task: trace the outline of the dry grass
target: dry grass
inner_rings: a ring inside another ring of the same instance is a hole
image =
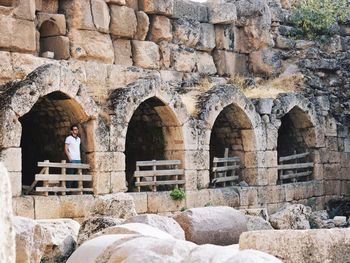
[[[205,77],[200,79],[198,84],[195,86],[195,90],[196,89],[202,92],[205,92],[211,89],[215,84],[216,83],[211,82],[208,77]]]
[[[256,79],[256,86],[248,86],[245,81],[245,78],[241,76],[235,76],[231,78],[230,83],[236,86],[241,89],[244,94],[249,98],[276,98],[279,94],[284,93],[292,93],[297,92],[303,90],[304,84],[304,77],[301,73],[292,75],[280,77],[266,80],[262,79]]]

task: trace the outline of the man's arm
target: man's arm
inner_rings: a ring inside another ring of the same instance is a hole
[[[64,150],[67,157],[70,162],[71,160],[71,158],[69,153],[69,149],[68,148],[69,144],[65,143]]]

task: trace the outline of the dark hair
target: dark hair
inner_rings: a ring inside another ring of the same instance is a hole
[[[74,124],[74,125],[71,126],[70,129],[72,132],[74,128],[78,128],[78,126]]]

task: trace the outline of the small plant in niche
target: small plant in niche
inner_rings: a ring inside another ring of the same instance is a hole
[[[183,189],[179,188],[177,188],[173,189],[170,193],[170,197],[174,200],[181,200],[185,199],[186,195],[185,191]]]

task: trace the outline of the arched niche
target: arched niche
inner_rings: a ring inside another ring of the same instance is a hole
[[[278,130],[277,151],[279,163],[281,163],[281,157],[291,156],[298,154],[308,153],[310,154],[304,157],[283,162],[283,164],[287,164],[304,163],[313,162],[313,158],[316,145],[316,134],[315,127],[311,120],[310,116],[298,106],[295,106],[281,118],[281,124]],[[312,178],[312,176],[308,176],[306,177],[299,177],[295,179],[291,179],[283,180],[284,183],[295,181],[303,181],[308,180]],[[285,171],[288,173],[294,173],[298,172],[300,173],[305,171],[308,169],[298,169],[294,171]]]
[[[134,182],[133,175],[136,168],[136,161],[161,160],[180,160],[183,167],[184,163],[184,146],[182,132],[182,125],[180,124],[171,108],[162,101],[156,97],[151,97],[140,104],[134,112],[128,125],[125,146],[126,168],[126,179],[128,183],[128,190],[133,192],[134,186]]]
[[[65,137],[70,134],[70,125],[78,124],[82,141],[82,146],[83,152],[82,161],[87,162],[84,155],[85,143],[87,139],[85,136],[93,132],[88,130],[90,119],[76,101],[60,91],[56,91],[40,98],[37,101],[28,113],[19,118],[22,128],[22,132],[20,146],[22,150],[22,185],[30,185],[34,180],[34,176],[40,170],[37,166],[37,162],[47,160],[54,162],[60,162],[67,159],[64,153],[64,145]]]

